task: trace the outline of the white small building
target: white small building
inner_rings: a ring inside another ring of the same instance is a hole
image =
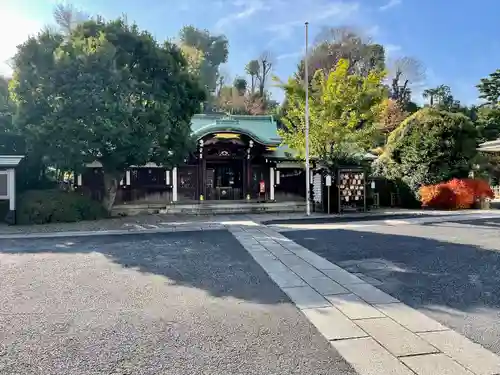
[[[0,155],[0,200],[9,200],[9,209],[5,218],[5,221],[10,224],[15,224],[16,220],[16,168],[20,162],[25,157],[22,155]]]

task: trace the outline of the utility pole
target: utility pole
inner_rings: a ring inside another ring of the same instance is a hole
[[[308,217],[311,213],[310,202],[310,171],[309,148],[309,103],[308,66],[308,27],[309,23],[305,21],[305,87],[305,147],[305,154],[306,186],[306,214]]]

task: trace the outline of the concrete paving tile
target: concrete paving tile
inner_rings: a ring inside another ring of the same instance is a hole
[[[280,256],[287,255],[293,255],[293,253],[288,250],[284,248],[280,245],[276,244],[277,245],[268,246],[270,245],[265,245],[264,247],[273,254],[278,257]]]
[[[283,270],[285,271],[273,272],[269,272],[268,275],[276,284],[282,288],[288,287],[292,287],[307,286],[306,282],[303,280],[290,270]]]
[[[307,280],[307,283],[317,291],[324,296],[340,294],[349,293],[349,291],[343,287],[326,276],[310,279]]]
[[[282,289],[296,305],[299,309],[303,309],[323,307],[330,307],[331,305],[326,299],[310,287],[308,286],[299,287],[283,288]]]
[[[500,374],[500,357],[484,348],[480,345],[475,343],[456,332],[450,331],[420,333],[419,335],[434,346],[466,368],[478,375],[492,375]]]
[[[304,259],[307,261],[312,265],[317,268],[321,270],[333,269],[337,269],[338,266],[335,265],[329,261],[322,257],[314,253],[310,252]]]
[[[421,355],[401,358],[400,360],[418,375],[474,375],[474,374],[460,365],[449,357],[443,354],[431,354],[427,355]]]
[[[363,282],[363,284],[342,284],[348,289],[363,299],[367,302],[371,304],[382,304],[395,303],[400,302],[395,298],[375,287],[369,284]]]
[[[395,321],[403,326],[413,332],[442,331],[450,329],[441,324],[422,313],[402,303],[391,303],[387,304],[382,304],[374,305],[376,308]]]
[[[342,314],[340,311],[333,307],[325,307],[323,308],[306,309],[302,311],[310,321],[327,340],[338,340],[363,337],[369,336],[355,324]]]
[[[374,319],[359,320],[355,322],[366,332],[387,349],[395,356],[404,356],[422,354],[426,354],[438,352],[439,351],[417,335],[409,331],[389,318],[376,318]]]
[[[331,345],[347,360],[360,375],[415,375],[407,367],[372,338],[360,338],[351,340],[331,341]]]
[[[294,266],[309,266],[309,264],[301,258],[297,256],[294,254],[284,254],[286,255],[281,255],[277,256],[279,260],[281,260],[283,263],[289,267]]]
[[[362,273],[358,273],[354,272],[353,275],[374,286],[378,286],[383,284],[383,282],[379,280],[372,277],[366,275]]]
[[[362,284],[369,285],[366,282],[357,277],[350,273],[344,270],[339,267],[335,268],[337,269],[327,269],[323,270],[324,273],[333,280],[340,284],[344,286],[354,284]]]
[[[309,280],[315,278],[321,278],[325,276],[325,275],[318,270],[312,266],[307,264],[308,265],[298,265],[290,266],[290,269],[302,278],[306,280]]]
[[[289,268],[287,267],[277,259],[271,259],[267,258],[263,262],[259,262],[259,263],[264,270],[269,274],[274,273],[281,273],[289,271]]]
[[[249,252],[256,262],[263,266],[264,264],[276,262],[274,263],[280,263],[276,257],[272,254],[267,251],[258,251],[254,252]]]
[[[326,296],[327,300],[334,306],[351,319],[382,318],[386,316],[381,312],[367,303],[355,294],[349,293],[351,294],[345,294],[330,296]]]

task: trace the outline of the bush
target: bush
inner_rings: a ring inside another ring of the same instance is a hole
[[[466,209],[471,208],[479,201],[488,198],[493,198],[494,194],[487,181],[476,179],[454,179],[447,182],[433,185],[424,186],[420,188],[419,193],[421,201],[423,207],[442,209]]]
[[[17,224],[39,224],[59,222],[76,222],[84,220],[93,220],[106,217],[107,215],[103,207],[97,202],[92,200],[86,196],[76,192],[68,192],[56,189],[50,190],[37,190],[27,191],[21,194],[18,199],[17,220]]]
[[[465,115],[458,113],[452,113],[431,108],[424,108],[406,119],[390,135],[384,153],[377,162],[377,169],[381,175],[395,181],[400,180],[406,184],[417,198],[419,188],[426,185],[436,184],[456,178],[466,178],[474,163],[473,159],[477,153],[476,148],[477,131],[473,123]]]

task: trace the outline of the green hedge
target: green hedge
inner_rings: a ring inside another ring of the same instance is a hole
[[[76,222],[84,220],[93,220],[106,217],[107,215],[103,207],[97,202],[92,200],[86,196],[76,192],[68,192],[56,189],[50,190],[37,190],[27,191],[19,195],[18,199],[17,214],[17,224],[41,224],[59,222]]]

